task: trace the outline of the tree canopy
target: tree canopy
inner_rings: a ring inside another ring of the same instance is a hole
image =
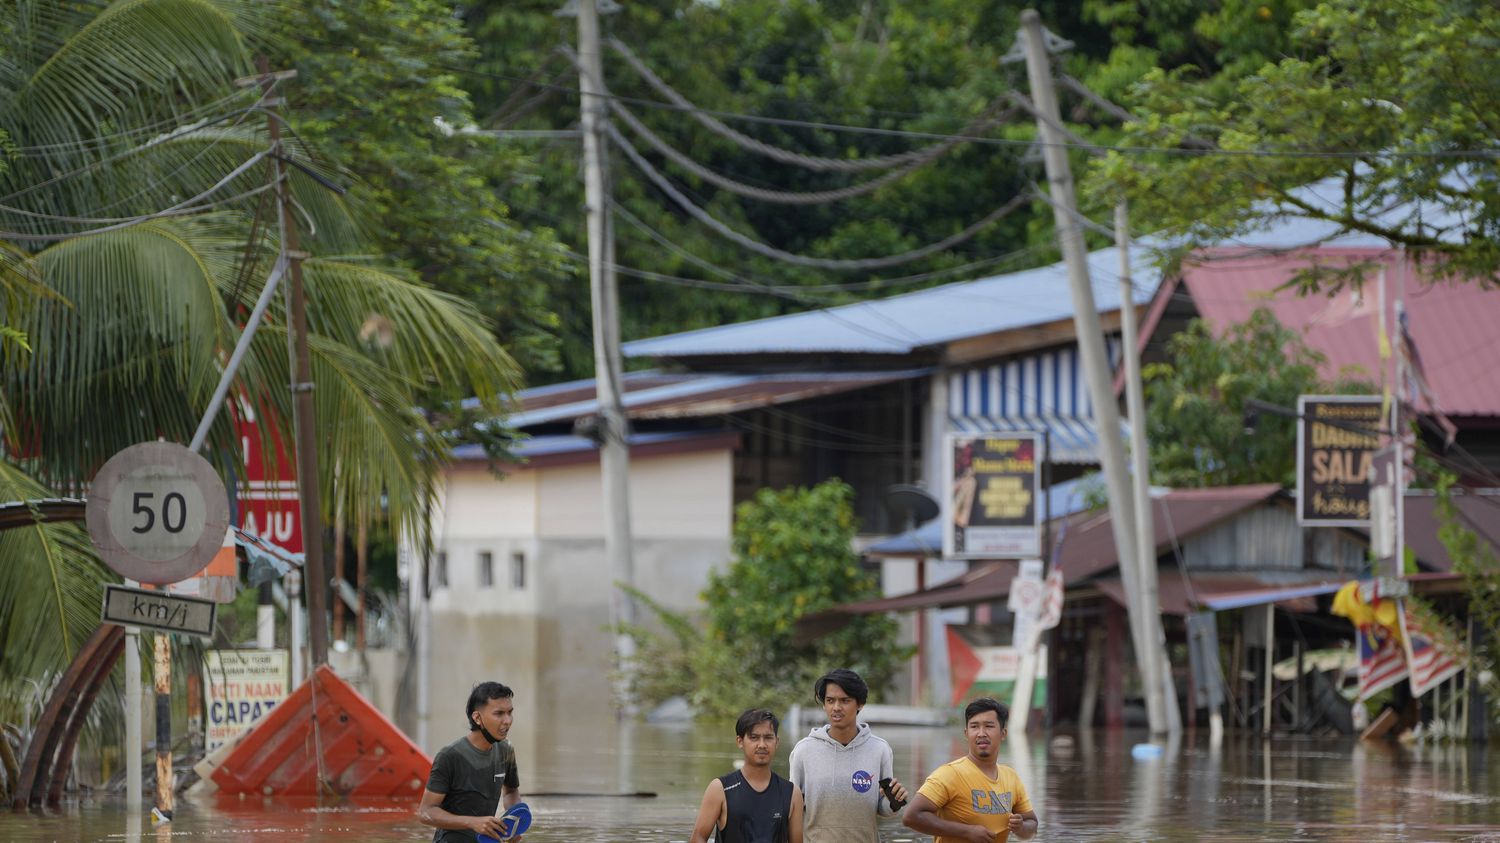
[[[434,464],[436,433],[418,409],[435,386],[479,398],[492,414],[517,380],[517,369],[475,309],[379,254],[357,212],[324,184],[346,177],[299,135],[297,114],[282,116],[288,141],[272,150],[261,89],[235,84],[252,72],[252,53],[275,42],[259,4],[237,0],[146,0],[60,4],[41,0],[0,5],[0,123],[10,143],[0,177],[1,323],[26,341],[27,349],[5,348],[7,365],[0,369],[0,501],[26,500],[81,491],[100,464],[125,446],[154,439],[189,442],[277,255],[278,223],[270,189],[272,154],[291,162],[290,186],[303,235],[310,354],[314,381],[321,496],[327,515],[340,506],[354,519],[388,516],[398,529],[415,524]],[[98,621],[98,583],[109,578],[78,525],[40,524],[0,535],[0,720],[10,720],[25,698],[16,684],[63,669]],[[257,407],[263,437],[291,440],[287,313],[278,294],[237,375],[233,392]],[[239,468],[238,441],[226,410],[216,418],[205,454],[227,479]],[[438,172],[423,182],[427,190],[456,196],[472,187]]]
[[[1248,320],[1216,335],[1206,321],[1198,319],[1168,341],[1169,362],[1147,365],[1144,372],[1152,483],[1179,488],[1274,482],[1290,487],[1296,484],[1296,423],[1291,417],[1263,416],[1252,434],[1244,432],[1246,401],[1250,398],[1294,408],[1302,394],[1356,394],[1372,392],[1372,386],[1350,374],[1329,382],[1319,375],[1324,356],[1307,346],[1298,333],[1282,325],[1268,308],[1257,308]]]
[[[1492,284],[1500,262],[1500,143],[1500,76],[1494,73],[1494,48],[1500,41],[1500,11],[1493,3],[1428,0],[1330,0],[1292,15],[1278,51],[1267,51],[1263,63],[1235,62],[1212,74],[1200,65],[1154,67],[1130,91],[1137,120],[1125,127],[1126,144],[1163,149],[1162,154],[1112,154],[1095,166],[1091,183],[1096,194],[1125,193],[1134,214],[1152,227],[1184,232],[1193,242],[1217,241],[1275,216],[1328,220],[1343,230],[1373,234],[1412,254],[1433,277],[1458,277]],[[1314,202],[1297,188],[1327,179],[1328,190]]]

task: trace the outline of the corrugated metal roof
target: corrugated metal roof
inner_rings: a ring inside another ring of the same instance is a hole
[[[633,341],[622,346],[625,354],[632,357],[676,358],[733,355],[819,353],[860,354],[903,354],[957,340],[1070,319],[1074,311],[1064,264],[1056,264],[973,281],[961,282],[876,300]],[[1097,251],[1088,256],[1096,305],[1101,313],[1119,310],[1118,253],[1112,248]],[[1132,251],[1137,305],[1148,302],[1161,278],[1150,248],[1139,244]]]
[[[664,358],[803,353],[899,354],[954,341],[1072,318],[1073,307],[1064,264],[1060,263],[982,279],[955,283],[888,298],[633,341],[623,345],[626,356]],[[1272,219],[1217,246],[1251,251],[1282,250],[1318,245],[1363,248],[1389,248],[1385,240],[1361,231],[1349,231],[1332,222],[1296,217]],[[1370,211],[1371,220],[1391,228],[1420,218],[1426,228],[1449,240],[1461,237],[1461,221],[1442,207],[1404,203]],[[1150,300],[1162,279],[1158,257],[1173,244],[1169,238],[1141,237],[1132,245],[1132,270],[1138,305]],[[1119,310],[1118,255],[1113,247],[1089,254],[1090,273],[1097,306],[1101,314]],[[1343,181],[1332,177],[1293,191],[1297,200],[1336,215],[1342,213]]]
[[[1326,357],[1323,375],[1331,379],[1345,372],[1378,384],[1382,380],[1378,340],[1379,303],[1375,284],[1370,283],[1360,292],[1346,289],[1333,296],[1301,296],[1275,290],[1310,265],[1339,266],[1366,263],[1386,266],[1387,288],[1394,293],[1404,282],[1406,308],[1412,335],[1440,409],[1452,416],[1500,416],[1500,343],[1493,338],[1500,321],[1500,292],[1483,289],[1476,283],[1424,285],[1393,249],[1321,249],[1311,253],[1245,256],[1242,252],[1213,251],[1206,260],[1183,267],[1183,280],[1199,314],[1218,332],[1246,320],[1255,308],[1268,307],[1283,324],[1302,333],[1306,343]],[[1388,313],[1388,330],[1395,330]]]
[[[628,438],[632,456],[637,456],[713,448],[735,448],[740,436],[734,431],[706,431],[677,431],[633,433]],[[585,461],[595,459],[599,446],[593,440],[580,436],[568,435],[534,436],[523,440],[510,452],[532,468],[540,464]],[[456,447],[451,454],[455,462],[489,462],[489,457],[480,445],[470,444]]]
[[[1162,613],[1182,616],[1198,610],[1202,607],[1218,610],[1277,603],[1292,611],[1306,613],[1316,612],[1316,595],[1333,593],[1350,578],[1319,571],[1273,571],[1218,573],[1194,572],[1185,578],[1174,571],[1162,570],[1158,581],[1158,600]],[[1128,607],[1122,582],[1113,576],[1090,583],[1119,605]]]
[[[693,373],[665,374],[653,371],[633,373],[625,377],[623,402],[628,418],[637,419],[703,418],[830,395],[926,375],[926,368],[889,371],[765,373]],[[593,380],[524,390],[514,397],[520,409],[505,420],[510,427],[521,429],[541,424],[561,422],[598,413]]]

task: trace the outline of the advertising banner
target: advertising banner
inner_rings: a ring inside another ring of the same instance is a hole
[[[289,667],[287,650],[211,650],[206,653],[204,665],[207,706],[206,748],[209,753],[231,741],[251,727],[257,719],[283,701],[289,693]]]
[[[1380,396],[1300,396],[1298,404],[1297,486],[1299,523],[1309,526],[1346,526],[1369,527],[1371,523],[1371,483],[1374,455],[1382,447],[1382,402]]]
[[[1042,438],[1040,433],[1012,433],[950,434],[944,451],[948,493],[944,498],[944,557],[952,559],[1013,559],[1041,556],[1041,510],[1039,503]]]

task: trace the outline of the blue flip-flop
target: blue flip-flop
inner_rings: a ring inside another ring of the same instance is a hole
[[[529,806],[523,802],[519,802],[499,817],[502,827],[502,836],[497,838],[482,834],[477,835],[479,843],[503,843],[524,834],[530,827],[532,818]]]

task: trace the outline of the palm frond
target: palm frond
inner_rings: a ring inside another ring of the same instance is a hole
[[[17,4],[11,15],[26,18],[34,49],[50,47],[50,53],[29,55],[30,65],[21,69],[6,106],[14,113],[18,143],[62,147],[77,145],[96,134],[101,126],[143,121],[173,104],[205,99],[200,92],[220,89],[249,70],[241,25],[251,20],[238,9],[243,4],[204,0],[124,0],[120,2],[59,4],[42,2]],[[48,15],[35,8],[44,5],[71,7]]]
[[[0,677],[37,677],[65,669],[79,647],[98,624],[102,584],[119,579],[98,562],[90,540],[80,524],[37,524],[0,531]],[[53,492],[13,464],[0,459],[0,500],[11,501],[51,497]],[[0,694],[0,721],[16,721],[23,701],[20,694]]]
[[[234,218],[207,216],[188,220],[160,220],[116,232],[67,240],[33,256],[34,270],[60,298],[42,303],[13,326],[27,334],[36,350],[19,366],[0,375],[23,433],[35,434],[35,448],[46,460],[44,479],[63,488],[86,480],[103,461],[124,446],[163,437],[185,442],[190,438],[218,377],[219,353],[232,346],[237,334],[221,295],[233,282],[235,264],[243,250],[239,226]]]

